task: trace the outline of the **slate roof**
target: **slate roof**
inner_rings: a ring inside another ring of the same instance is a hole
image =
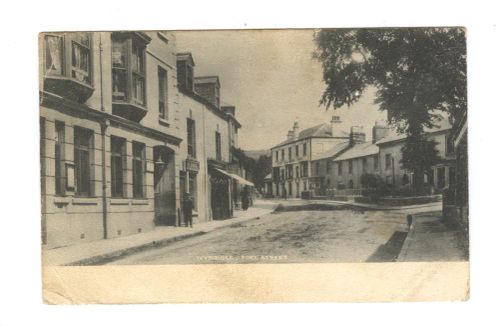
[[[337,155],[341,153],[349,147],[349,141],[345,141],[345,142],[340,143],[335,146],[331,149],[319,155],[319,156],[317,159],[317,160],[329,158],[333,158],[337,156]]]
[[[279,147],[288,144],[295,142],[299,140],[302,140],[313,137],[324,138],[332,137],[331,128],[330,122],[322,124],[305,129],[300,132],[297,139],[288,139],[274,146],[273,148]],[[345,137],[349,137],[349,133],[343,131],[342,133]]]
[[[434,122],[436,126],[433,128],[424,128],[424,132],[427,134],[447,130],[452,128],[452,126],[448,119],[444,118],[443,119],[438,121]],[[391,142],[396,141],[402,140],[406,138],[406,134],[397,134],[395,130],[391,130],[388,135],[377,142],[375,143],[378,144],[383,144]]]
[[[371,142],[366,142],[364,143],[356,144],[334,159],[334,161],[339,161],[351,159],[361,157],[372,155],[379,153],[379,147]]]

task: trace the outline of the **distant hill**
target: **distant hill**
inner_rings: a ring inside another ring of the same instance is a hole
[[[245,155],[256,160],[261,156],[264,155],[270,156],[270,150],[244,150]]]

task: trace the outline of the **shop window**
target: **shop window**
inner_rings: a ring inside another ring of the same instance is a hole
[[[134,142],[132,147],[133,169],[132,168],[133,176],[133,198],[145,198],[145,190],[144,192],[145,184],[144,182],[145,178],[146,165],[145,152],[145,145],[141,143]]]
[[[75,127],[74,132],[74,148],[75,170],[75,175],[76,187],[75,192],[77,196],[88,197],[92,195],[91,182],[91,166],[93,155],[93,131],[83,128]]]
[[[365,174],[367,171],[368,164],[367,159],[368,158],[364,157],[362,159],[362,169]]]
[[[126,140],[122,138],[112,136],[111,139],[111,189],[112,197],[125,197],[125,188],[124,186],[125,182],[126,160]]]
[[[375,171],[379,169],[379,157],[380,156],[376,155],[374,157],[373,155],[374,169]]]
[[[338,171],[337,171],[339,176],[342,175],[343,171],[342,166],[342,161],[339,161],[337,164]]]
[[[350,160],[348,162],[348,173],[351,174],[353,173],[353,162],[354,161]]]

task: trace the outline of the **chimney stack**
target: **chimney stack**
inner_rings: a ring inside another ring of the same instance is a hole
[[[353,126],[351,127],[350,138],[350,142],[351,146],[355,144],[364,143],[366,139],[366,136],[363,130],[363,127],[361,126]]]
[[[330,122],[331,128],[331,133],[332,137],[345,137],[342,133],[342,122],[340,118],[340,116],[332,116],[332,118]]]
[[[296,140],[298,139],[299,133],[299,126],[298,121],[295,121],[294,123],[292,133],[293,131],[293,139]]]
[[[287,140],[293,140],[294,138],[294,132],[293,130],[289,130],[287,134]]]
[[[389,128],[388,126],[384,124],[380,124],[377,122],[376,122],[372,129],[372,143],[375,143],[385,137],[389,134]]]

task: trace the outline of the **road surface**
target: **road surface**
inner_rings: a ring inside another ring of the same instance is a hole
[[[395,261],[408,231],[406,215],[397,211],[364,211],[349,209],[342,210],[306,211],[287,211],[265,215],[260,218],[240,223],[202,235],[176,242],[167,246],[138,253],[109,263],[123,265],[231,263],[312,263],[353,262],[374,262]]]

